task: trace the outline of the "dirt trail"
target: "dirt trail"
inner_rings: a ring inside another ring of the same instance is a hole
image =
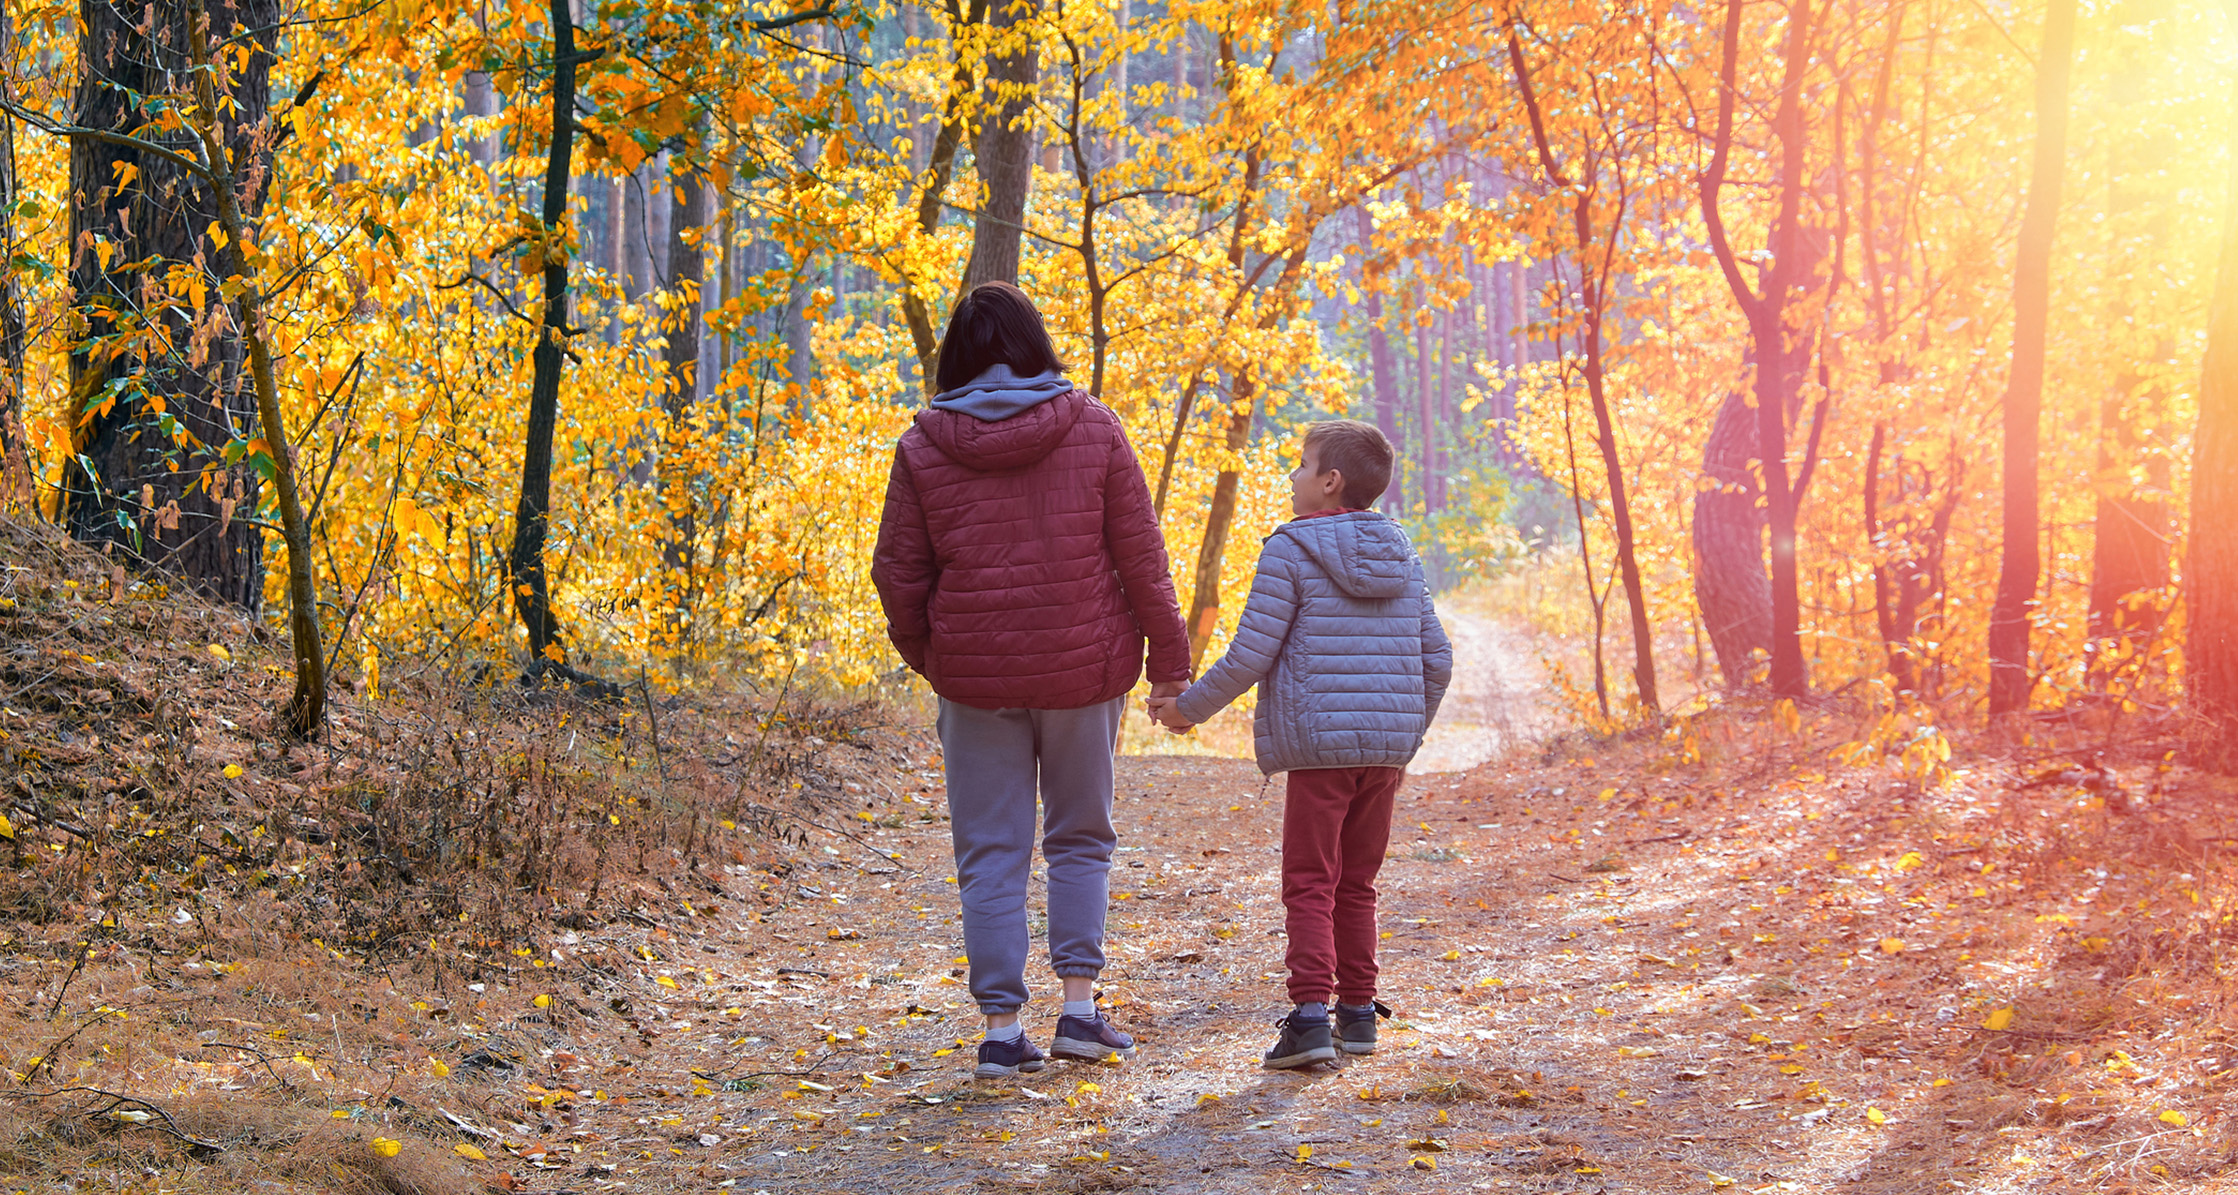
[[[1454,648],[1454,676],[1438,716],[1409,772],[1415,775],[1464,771],[1494,758],[1501,752],[1558,728],[1559,712],[1546,700],[1543,672],[1514,631],[1476,609],[1466,598],[1441,600],[1438,612]]]
[[[1795,1074],[1811,1036],[1859,1026],[1814,1000],[1790,968],[1768,975],[1740,921],[1696,904],[1709,888],[1686,837],[1706,819],[1529,785],[1530,771],[1412,777],[1403,791],[1384,884],[1384,999],[1398,1010],[1378,1055],[1307,1074],[1266,1074],[1256,1064],[1283,1006],[1277,847],[1281,790],[1246,763],[1197,757],[1126,757],[1119,778],[1120,851],[1103,996],[1118,1021],[1141,1038],[1140,1058],[1123,1066],[1058,1065],[1021,1081],[975,1082],[969,1075],[978,1023],[961,983],[960,936],[936,761],[927,755],[902,792],[872,801],[861,842],[774,880],[739,869],[730,913],[624,934],[641,970],[620,1002],[632,1029],[608,1016],[547,1037],[575,1069],[529,1064],[539,1091],[614,1089],[571,1105],[537,1189],[808,1191],[1140,1190],[1241,1193],[1299,1186],[1340,1190],[1698,1191],[1735,1181],[1766,1191],[1873,1178],[1894,1137],[1859,1132],[1867,1092],[1833,1092]],[[1956,1129],[1935,1129],[1898,1165],[1949,1164]],[[1044,1042],[1054,1021],[1053,982],[1041,974],[1026,1024]],[[1728,899],[1765,899],[1745,881]]]

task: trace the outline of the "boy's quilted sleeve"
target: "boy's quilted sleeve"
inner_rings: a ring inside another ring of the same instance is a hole
[[[1264,679],[1271,670],[1298,614],[1299,593],[1295,568],[1282,546],[1291,542],[1280,535],[1269,541],[1260,556],[1252,588],[1235,636],[1221,660],[1179,697],[1178,710],[1192,723],[1203,722],[1238,698],[1245,690]]]
[[[1453,659],[1452,647],[1435,610],[1418,558],[1414,566],[1413,586],[1420,597],[1425,709],[1424,731],[1433,723],[1444,694],[1451,682]]]

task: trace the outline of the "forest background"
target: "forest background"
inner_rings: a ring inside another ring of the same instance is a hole
[[[2238,753],[2238,538],[2238,298],[2238,13],[2178,0],[1727,0],[1722,4],[945,0],[939,4],[0,0],[0,1173],[137,1190],[240,1190],[257,1173],[354,1192],[606,1184],[689,1190],[761,1175],[788,1189],[1065,1189],[1267,1190],[1271,1174],[1394,1190],[1453,1183],[1763,1185],[2133,1190],[2228,1172],[2238,880],[2226,818]],[[1409,785],[1387,875],[1392,1050],[1365,1069],[1279,1087],[1257,1080],[1256,980],[1274,980],[1274,800],[1248,763],[1166,757],[1119,761],[1128,838],[1104,1000],[1151,1045],[1142,1065],[973,1088],[938,766],[866,572],[894,439],[909,422],[954,296],[985,278],[1014,278],[1039,300],[1075,379],[1119,411],[1153,485],[1198,661],[1224,648],[1303,421],[1340,413],[1377,421],[1402,449],[1386,510],[1409,523],[1473,664],[1569,731]]]
[[[299,679],[290,720],[313,726],[326,672],[373,698],[390,668],[527,660],[527,672],[865,686],[897,675],[866,570],[892,440],[911,418],[948,304],[972,282],[1014,276],[1040,300],[1075,378],[1123,415],[1153,483],[1199,658],[1224,640],[1302,421],[1339,412],[1375,419],[1403,449],[1386,510],[1409,521],[1442,586],[1529,576],[1518,613],[1584,648],[1550,662],[1577,718],[1601,729],[1700,709],[1728,687],[1857,691],[1889,713],[1868,749],[1937,752],[1938,721],[1994,713],[2173,712],[2181,691],[2232,671],[2213,555],[2185,534],[2230,501],[2207,464],[2231,383],[2203,365],[2231,179],[2230,86],[2238,56],[2224,12],[2171,0],[2013,7],[1960,0],[1628,5],[948,4],[283,5],[274,0],[78,6],[8,5],[4,447],[11,507],[291,627]],[[2226,726],[2234,699],[2194,702]]]

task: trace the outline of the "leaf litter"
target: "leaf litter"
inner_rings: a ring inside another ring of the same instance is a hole
[[[344,699],[328,746],[278,754],[252,722],[265,697],[221,670],[264,665],[272,649],[220,614],[181,604],[76,599],[19,602],[9,729],[11,868],[2,900],[0,1173],[33,1182],[104,1173],[119,1190],[232,1190],[267,1181],[323,1190],[1266,1190],[1293,1182],[1339,1190],[2107,1190],[2212,1182],[2231,1150],[2225,1092],[2238,1047],[2225,1028],[2237,899],[2221,817],[2232,789],[2142,744],[2097,769],[2126,795],[2039,782],[2038,763],[1965,742],[1933,786],[1897,768],[1837,761],[1849,715],[1836,703],[1779,718],[1739,703],[1693,720],[1684,754],[1655,739],[1557,740],[1466,771],[1409,778],[1384,876],[1382,998],[1397,1010],[1377,1055],[1298,1075],[1256,1067],[1281,1012],[1280,794],[1238,760],[1123,758],[1105,1004],[1143,1042],[1139,1059],[983,1083],[969,1078],[979,1023],[964,989],[937,750],[907,708],[802,718],[778,735],[788,766],[728,774],[738,710],[701,704],[663,711],[663,758],[612,709],[491,703],[464,727]],[[457,876],[377,855],[376,834],[410,826],[345,816],[436,773],[408,765],[431,740],[456,774],[486,783],[543,757],[551,792],[510,791],[620,831],[603,855],[514,884],[519,854],[460,860]],[[100,678],[112,701],[73,697]]]

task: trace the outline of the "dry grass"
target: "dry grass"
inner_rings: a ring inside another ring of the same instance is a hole
[[[0,1176],[42,1182],[83,1174],[114,1174],[125,1189],[439,1193],[471,1189],[503,1173],[453,1151],[477,1140],[448,1119],[494,1120],[488,1077],[518,1073],[554,1033],[628,1008],[625,950],[600,934],[723,911],[723,870],[777,867],[810,836],[841,843],[839,807],[889,771],[865,710],[738,696],[679,701],[641,690],[616,705],[398,661],[378,702],[338,691],[320,739],[292,745],[275,734],[270,709],[285,694],[285,663],[254,621],[127,577],[47,528],[0,524],[0,809],[15,830],[0,852]]]

